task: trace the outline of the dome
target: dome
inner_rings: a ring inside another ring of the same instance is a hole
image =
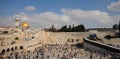
[[[27,22],[22,22],[21,26],[23,27],[21,28],[29,28],[29,23]]]

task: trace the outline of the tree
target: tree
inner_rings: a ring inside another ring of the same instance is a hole
[[[60,29],[60,31],[65,32],[67,31],[67,26],[66,25],[64,26]]]
[[[75,30],[74,23],[71,29],[71,32],[74,32]]]
[[[116,30],[120,27],[119,26],[118,24],[114,24],[113,27],[114,30]]]
[[[17,37],[15,37],[15,40],[19,40],[19,38]]]
[[[85,31],[85,29],[84,25],[81,24],[75,27],[74,28],[73,30],[76,32],[81,32]]]
[[[56,29],[53,24],[52,27],[51,27],[47,30],[54,32],[56,31]]]
[[[86,31],[85,30],[85,26],[83,25],[81,25],[82,29],[82,32]]]
[[[71,25],[69,25],[68,32],[71,32]]]
[[[66,25],[61,27],[62,28],[58,31],[63,32],[84,32],[85,30],[85,28],[83,24],[77,25],[79,26],[74,26],[74,23],[72,28],[70,24],[68,28],[67,27]]]

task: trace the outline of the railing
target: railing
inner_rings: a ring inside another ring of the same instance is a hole
[[[87,38],[82,39],[84,40],[84,42],[88,43],[94,46],[96,46],[102,49],[104,49],[108,51],[116,53],[120,53],[120,49],[117,48],[106,44],[94,41]]]

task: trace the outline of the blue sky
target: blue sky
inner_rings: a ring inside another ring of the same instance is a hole
[[[78,11],[79,13],[82,9],[83,12],[91,11],[98,11],[102,14],[103,13],[107,13],[108,15],[108,16],[112,17],[118,15],[119,15],[119,11],[116,12],[114,9],[111,8],[113,8],[111,3],[115,3],[119,5],[120,4],[116,2],[119,2],[119,0],[0,0],[0,21],[1,19],[4,23],[4,21],[2,20],[9,19],[9,17],[11,17],[15,15],[17,15],[21,16],[21,13],[23,13],[25,17],[26,13],[28,17],[25,18],[30,18],[31,15],[42,14],[44,14],[48,12],[53,12],[53,14],[58,15],[58,19],[57,17],[58,20],[59,16],[63,15],[64,16],[69,16],[71,20],[72,19],[75,19],[73,18],[72,18],[68,15],[73,11],[80,10]],[[81,23],[85,24],[88,28],[93,27],[101,27],[104,25],[101,25],[101,23],[95,20],[96,21],[92,20],[82,20],[81,22],[80,20],[78,24]],[[29,11],[24,8],[27,8],[28,6],[32,6],[34,10]],[[29,22],[34,25],[35,25],[36,22],[33,23],[31,20],[26,20]],[[90,22],[89,21],[97,22],[98,23],[94,26],[92,25],[95,25]],[[64,23],[62,23],[60,20],[60,24],[67,24],[70,25],[67,23],[62,22]],[[68,10],[65,12],[63,12],[62,9],[64,10]],[[67,11],[71,11],[70,12],[66,14]],[[41,18],[40,17],[39,19],[43,18],[42,19],[44,18],[41,16],[40,16]],[[47,20],[47,22],[51,20],[47,19],[46,22]],[[49,23],[51,24],[47,24],[50,25],[55,23]],[[5,24],[0,24],[1,26]],[[90,19],[93,19],[91,16]],[[76,21],[75,23],[79,21],[73,20]],[[40,24],[43,25],[47,25],[45,24]],[[37,20],[38,18],[34,18]],[[110,8],[107,7],[110,6]],[[88,12],[89,15],[90,12]],[[79,18],[80,19],[83,17]],[[113,22],[112,24],[114,24]],[[90,25],[91,23],[91,27]],[[107,27],[106,25],[105,27]],[[110,27],[109,25],[108,27]],[[21,18],[22,20],[22,17]]]
[[[34,6],[38,9],[34,12],[36,13],[50,11],[52,11],[56,13],[61,13],[61,8],[72,9],[76,9],[91,10],[98,10],[105,11],[111,13],[107,8],[107,4],[108,6],[111,2],[118,1],[116,0],[1,0],[0,3],[0,7],[1,11],[0,12],[0,16],[7,16],[12,15],[19,12],[24,11],[25,12],[23,9],[27,6],[31,5],[29,6]]]

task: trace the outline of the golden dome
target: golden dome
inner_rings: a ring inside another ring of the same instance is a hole
[[[24,28],[29,28],[29,23],[27,22],[22,22],[21,26]]]

